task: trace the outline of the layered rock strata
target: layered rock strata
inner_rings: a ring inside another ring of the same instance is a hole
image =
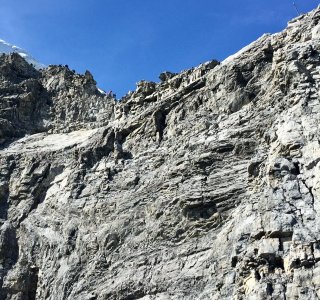
[[[212,61],[178,74],[162,73],[160,83],[140,81],[137,90],[118,102],[99,92],[90,73],[77,75],[66,67],[52,66],[42,70],[35,70],[17,55],[1,56],[0,61],[0,220],[0,299],[16,300],[47,299],[144,299],[320,299],[320,164],[320,95],[320,10],[317,9],[290,22],[284,32],[264,36],[222,63]]]

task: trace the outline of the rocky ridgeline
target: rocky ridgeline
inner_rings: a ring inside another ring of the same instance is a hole
[[[179,74],[163,73],[159,84],[143,81],[139,82],[136,91],[127,95],[120,103],[98,92],[90,72],[83,76],[75,74],[67,68],[54,66],[37,71],[15,54],[0,57],[0,132],[2,147],[0,153],[0,300],[55,299],[103,300],[107,299],[320,299],[320,164],[320,94],[320,9],[289,22],[287,29],[277,34],[264,36],[235,55],[220,63],[213,61]]]
[[[115,99],[111,99],[97,89],[96,84],[91,74],[87,71],[84,76],[76,74],[67,67],[57,66],[50,66],[46,69],[36,70],[19,55],[15,53],[0,56],[0,96],[1,100],[0,107],[0,143],[2,144],[10,141],[15,138],[30,134],[42,132],[70,132],[75,130],[103,126],[107,124],[112,117]]]

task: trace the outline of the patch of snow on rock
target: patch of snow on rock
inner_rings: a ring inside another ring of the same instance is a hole
[[[38,62],[30,55],[24,50],[14,45],[12,45],[1,39],[0,40],[0,53],[8,54],[13,52],[17,53],[22,57],[29,63],[34,65],[36,69],[38,69],[45,68],[46,66]]]

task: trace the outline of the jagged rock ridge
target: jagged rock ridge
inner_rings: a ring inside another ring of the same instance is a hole
[[[19,47],[12,45],[1,39],[0,40],[0,54],[3,54],[16,53],[20,55],[22,57],[29,63],[33,65],[36,69],[41,69],[46,67],[45,65],[40,63],[33,58],[29,53]]]
[[[0,60],[0,134],[1,138],[0,201],[0,299],[285,299],[318,299],[320,295],[320,242],[319,237],[320,189],[319,154],[320,13],[317,9],[290,22],[287,29],[277,34],[263,36],[244,51],[221,63],[213,61],[179,74],[163,73],[159,84],[141,81],[135,92],[128,95],[119,103],[99,92],[90,73],[83,76],[75,74],[66,67],[52,67],[36,71],[16,55],[2,56]]]

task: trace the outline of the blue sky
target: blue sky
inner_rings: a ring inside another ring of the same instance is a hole
[[[222,60],[265,33],[273,33],[281,30],[286,26],[286,22],[297,15],[291,0],[181,0],[11,0],[0,0],[0,38],[25,49],[39,61],[45,64],[68,64],[70,68],[82,73],[87,69],[92,72],[100,87],[105,90],[113,90],[120,97],[130,90],[134,90],[136,82],[142,79],[158,81],[158,75],[165,70],[178,72],[212,59]],[[296,5],[301,12],[306,12],[316,7],[320,1],[310,0],[296,0]]]

